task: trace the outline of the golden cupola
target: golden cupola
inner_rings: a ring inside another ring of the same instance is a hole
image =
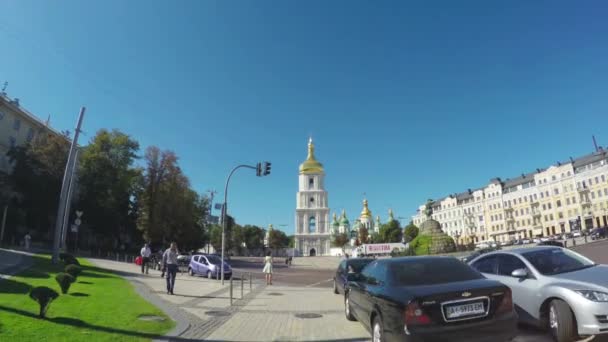
[[[308,155],[306,160],[300,165],[299,170],[299,174],[323,174],[324,170],[323,166],[320,162],[315,159],[314,152],[314,145],[310,137],[308,145]]]
[[[360,216],[362,218],[372,218],[372,214],[368,207],[368,201],[365,199],[363,202],[363,209]]]

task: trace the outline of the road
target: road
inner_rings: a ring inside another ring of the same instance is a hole
[[[273,282],[278,285],[291,286],[321,287],[330,289],[332,285],[332,280],[335,270],[324,269],[305,267],[287,267],[284,263],[284,258],[275,259]],[[591,259],[597,263],[608,264],[608,240],[601,241],[575,247],[576,251]],[[263,264],[263,258],[234,258],[231,261],[235,274],[244,273],[252,273],[258,278],[263,278],[262,270]],[[525,327],[520,327],[520,334],[514,342],[549,342],[553,340],[545,333],[536,329]],[[591,340],[601,342],[608,342],[608,337],[598,337],[582,340],[587,341]]]

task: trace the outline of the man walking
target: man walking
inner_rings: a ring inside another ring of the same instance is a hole
[[[178,267],[178,262],[177,258],[179,254],[176,243],[172,242],[169,249],[164,252],[162,260],[163,268],[165,269],[166,273],[167,294],[173,295],[174,288]]]
[[[151,253],[152,255],[151,250],[148,244],[146,242],[140,252],[141,258],[142,256],[141,271],[143,275],[144,274],[144,270],[147,275],[148,273],[149,264]]]

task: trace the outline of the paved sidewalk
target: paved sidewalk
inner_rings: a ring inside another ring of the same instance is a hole
[[[0,279],[5,279],[28,268],[32,265],[32,253],[9,249],[0,248]]]

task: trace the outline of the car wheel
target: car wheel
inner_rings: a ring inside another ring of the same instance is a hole
[[[381,319],[380,316],[376,316],[373,321],[372,326],[372,341],[375,342],[385,342],[385,340],[383,328],[383,324]]]
[[[556,342],[568,342],[573,341],[576,336],[577,336],[576,327],[574,323],[574,316],[570,308],[567,303],[561,300],[554,300],[550,303],[549,310],[548,321],[549,329]]]
[[[194,272],[193,272],[192,268],[190,268],[188,269],[188,273],[190,276],[194,276]]]
[[[349,295],[348,291],[345,296],[345,315],[348,321],[356,321],[356,318],[353,316],[350,303]]]
[[[334,278],[333,285],[334,291],[333,289],[334,294],[339,294],[339,292],[337,286],[336,280]]]

